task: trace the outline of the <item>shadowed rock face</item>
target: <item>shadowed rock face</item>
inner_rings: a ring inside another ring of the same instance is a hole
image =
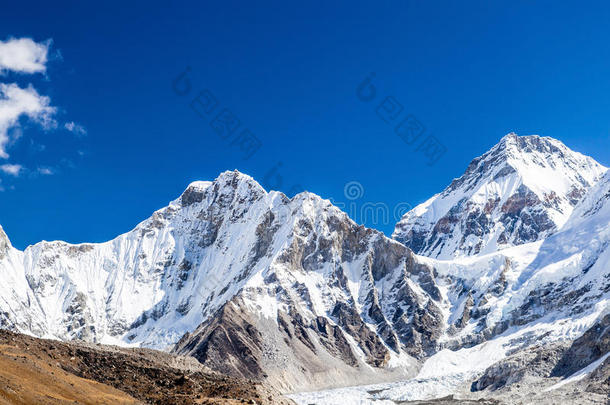
[[[191,355],[207,366],[224,374],[248,378],[260,379],[264,374],[261,368],[262,348],[262,336],[255,326],[255,320],[250,318],[248,312],[240,311],[238,306],[228,303],[213,317],[192,333],[186,334],[176,345],[174,352]]]
[[[210,368],[225,374],[260,380],[268,377],[267,371],[262,368],[269,359],[270,355],[264,341],[269,338],[269,323],[265,327],[256,314],[251,314],[240,299],[235,299],[224,306],[214,318],[198,327],[193,333],[186,334],[173,349],[174,353],[191,355]],[[323,316],[310,321],[305,319],[293,308],[287,313],[281,310],[277,315],[277,330],[273,331],[292,352],[298,352],[296,357],[309,358],[312,362],[324,351],[337,358],[349,366],[357,367],[359,363],[358,359],[340,327],[331,323]],[[377,341],[371,348],[384,348]],[[283,355],[293,355],[293,353],[286,353]]]
[[[383,344],[380,338],[371,330],[367,327],[355,309],[343,302],[338,302],[330,315],[332,316],[342,328],[358,342],[366,357],[366,362],[375,367],[382,367],[386,365],[390,358],[389,350]]]
[[[438,306],[442,296],[434,281],[433,268],[419,262],[409,249],[376,231],[359,226],[330,204],[312,195],[303,194],[288,202],[291,208],[265,214],[256,228],[256,243],[249,257],[248,266],[254,278],[244,284],[236,296],[223,306],[222,310],[200,325],[194,332],[186,334],[173,349],[177,353],[193,355],[211,368],[237,376],[284,382],[288,390],[314,388],[308,383],[316,375],[327,373],[336,379],[360,375],[368,381],[382,381],[397,373],[406,375],[415,371],[414,367],[394,370],[388,367],[391,358],[406,354],[420,359],[435,352],[443,325],[443,315]],[[265,307],[272,298],[274,308]]]
[[[552,376],[564,377],[568,376],[592,363],[610,351],[610,313],[596,323],[593,327],[589,329],[580,337],[574,341],[554,367],[551,372]]]
[[[541,236],[547,235],[557,230],[557,225],[551,218],[548,212],[541,206],[542,202],[535,193],[534,193],[525,186],[521,186],[516,193],[509,197],[500,209],[502,213],[499,222],[503,226],[504,230],[498,237],[498,243],[502,245],[518,245],[534,241],[539,240]]]
[[[610,315],[606,315],[585,332],[582,336],[571,342],[559,342],[552,345],[537,345],[520,351],[486,369],[482,376],[472,383],[471,390],[475,391],[490,390],[494,391],[515,384],[521,383],[528,378],[535,377],[542,378],[557,377],[566,378],[594,362],[610,351]],[[610,374],[608,359],[580,383],[589,392],[606,394],[610,393]]]
[[[547,347],[541,346],[537,346],[523,350],[497,363],[485,370],[482,376],[473,382],[471,386],[471,391],[496,390],[518,383],[529,377],[537,377],[546,378],[551,376],[551,371],[555,365],[567,350],[566,344],[557,344]]]
[[[606,360],[586,378],[585,383],[587,384],[586,391],[601,394],[606,396],[606,398],[610,397],[610,358],[606,358]]]

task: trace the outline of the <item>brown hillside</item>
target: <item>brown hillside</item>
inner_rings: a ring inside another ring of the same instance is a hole
[[[257,382],[226,377],[209,371],[191,358],[177,357],[161,352],[143,349],[129,349],[81,343],[68,343],[35,338],[6,331],[0,331],[0,404],[134,404],[138,403],[161,404],[273,404],[288,405],[293,403]]]

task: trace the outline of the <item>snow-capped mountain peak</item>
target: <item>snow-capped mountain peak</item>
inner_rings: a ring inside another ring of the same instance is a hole
[[[463,175],[455,180],[443,191],[406,214],[396,226],[393,237],[422,255],[443,259],[489,253],[503,248],[539,240],[555,232],[564,225],[576,205],[607,169],[591,158],[571,150],[559,141],[548,137],[532,136],[518,136],[511,132],[491,149],[471,162]]]
[[[0,259],[0,325],[39,336],[168,349],[181,339],[180,351],[193,354],[203,362],[221,368],[233,364],[228,372],[249,377],[261,377],[261,364],[278,366],[277,373],[264,371],[289,387],[308,386],[311,364],[322,370],[331,365],[342,372],[333,377],[365,381],[376,376],[374,368],[394,367],[388,372],[407,376],[412,370],[396,370],[395,364],[413,364],[413,356],[420,357],[433,350],[433,343],[421,337],[434,334],[440,321],[440,310],[427,294],[440,295],[433,285],[430,267],[419,264],[408,249],[379,232],[354,223],[344,212],[318,196],[304,191],[291,199],[276,191],[267,192],[250,176],[234,171],[221,173],[213,182],[192,182],[181,196],[126,233],[106,243],[73,245],[63,242],[40,242],[22,252],[10,247],[8,256]],[[280,347],[294,368],[287,374],[274,353]],[[232,329],[234,346],[223,347],[225,329]],[[251,352],[234,349],[242,344],[250,347]],[[209,339],[220,339],[210,346]],[[402,304],[394,305],[398,296]]]
[[[266,378],[282,390],[311,389],[326,386],[387,381],[414,376],[424,360],[419,376],[430,377],[426,370],[451,370],[470,349],[482,369],[543,336],[550,342],[567,336],[571,340],[591,326],[608,303],[608,207],[610,178],[604,167],[553,139],[509,134],[499,144],[473,162],[446,190],[411,211],[397,227],[415,249],[418,243],[433,256],[480,255],[446,260],[417,256],[401,243],[352,221],[347,214],[315,194],[304,192],[290,198],[280,192],[264,190],[253,178],[234,170],[221,173],[214,181],[191,182],[180,196],[123,235],[105,243],[72,245],[61,241],[39,243],[21,251],[13,248],[0,227],[0,326],[40,336],[167,349],[193,356],[217,371],[249,378]],[[454,376],[458,382],[473,376],[457,370]],[[560,319],[560,325],[545,324],[550,319]],[[498,252],[495,248],[517,245]]]

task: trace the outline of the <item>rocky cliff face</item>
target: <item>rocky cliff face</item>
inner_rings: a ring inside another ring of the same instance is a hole
[[[488,152],[472,161],[463,175],[451,183],[447,189],[407,213],[396,226],[393,237],[423,256],[443,259],[491,253],[504,248],[541,240],[555,232],[564,225],[576,205],[606,169],[592,159],[571,150],[555,139],[536,136],[519,136],[510,133]]]
[[[435,283],[445,298],[441,305],[445,322],[437,342],[438,350],[426,358],[414,378],[396,383],[293,396],[298,404],[316,403],[321,405],[338,403],[345,397],[371,404],[437,398],[456,393],[473,398],[499,398],[508,403],[604,403],[610,390],[608,376],[608,314],[610,310],[610,173],[606,172],[576,207],[562,228],[544,240],[516,246],[486,255],[459,258],[452,261],[418,258],[434,269]]]
[[[61,242],[42,242],[21,252],[11,248],[11,260],[2,260],[0,269],[13,278],[0,288],[2,297],[13,296],[13,300],[0,301],[0,321],[6,327],[43,336],[168,349],[181,339],[176,351],[191,354],[219,370],[251,378],[268,377],[287,390],[314,387],[309,381],[329,384],[360,380],[372,381],[408,376],[415,371],[416,360],[434,352],[443,321],[440,290],[435,286],[433,268],[420,262],[407,248],[376,231],[359,226],[329,202],[307,192],[290,199],[278,192],[267,193],[251,178],[238,172],[226,172],[213,182],[193,182],[180,197],[129,232],[107,243],[72,245]]]
[[[434,282],[433,268],[420,262],[408,249],[377,232],[355,224],[342,212],[317,196],[306,193],[284,202],[289,206],[276,206],[265,215],[258,237],[271,247],[263,251],[266,258],[265,266],[255,266],[251,277],[231,300],[206,322],[180,340],[174,351],[193,355],[205,364],[235,374],[251,378],[265,376],[287,390],[404,377],[415,372],[415,359],[420,359],[436,351],[436,341],[442,328],[441,294]]]
[[[106,243],[73,245],[62,242],[41,242],[22,251],[13,248],[0,230],[0,326],[44,337],[158,348],[191,355],[213,369],[236,376],[266,380],[284,391],[290,391],[416,378],[396,387],[380,389],[378,396],[404,400],[453,391],[456,385],[481,378],[485,370],[491,370],[476,388],[485,389],[507,385],[503,378],[539,352],[527,352],[538,343],[566,347],[602,318],[610,303],[610,175],[597,163],[548,138],[509,136],[480,158],[444,192],[411,212],[397,225],[396,238],[433,257],[416,256],[409,247],[355,223],[330,202],[308,192],[290,199],[278,192],[267,192],[253,179],[236,171],[223,173],[213,182],[193,182],[181,196],[132,230]],[[500,364],[516,353],[525,353],[506,366]],[[539,361],[541,370],[551,363]]]
[[[562,228],[544,240],[516,246],[486,255],[459,258],[452,261],[418,258],[434,268],[436,285],[446,298],[442,305],[445,323],[437,343],[439,351],[426,358],[415,377],[398,383],[293,396],[298,404],[316,403],[322,405],[338,403],[344,398],[355,398],[369,404],[438,398],[456,393],[475,392],[473,398],[498,398],[509,403],[604,403],[610,390],[608,375],[608,314],[610,310],[610,173],[606,172],[576,207]]]

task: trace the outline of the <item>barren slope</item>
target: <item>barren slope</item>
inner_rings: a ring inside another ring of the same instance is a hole
[[[227,377],[208,371],[193,359],[177,357],[152,350],[140,349],[124,349],[108,346],[68,343],[34,338],[6,331],[0,331],[0,404],[138,404],[142,403],[157,404],[241,404],[248,403],[290,405],[290,401],[257,383]]]

